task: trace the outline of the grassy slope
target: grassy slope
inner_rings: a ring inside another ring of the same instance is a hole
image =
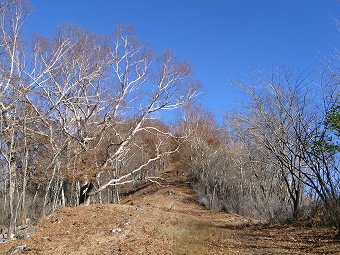
[[[125,254],[178,254],[182,255],[201,254],[340,254],[340,243],[332,240],[333,229],[310,229],[276,226],[264,226],[253,220],[244,218],[237,215],[214,212],[203,208],[196,201],[194,192],[185,182],[185,177],[175,177],[172,172],[166,172],[163,177],[169,181],[161,187],[155,184],[150,185],[129,196],[119,205],[92,205],[87,207],[65,208],[43,220],[35,234],[27,240],[18,240],[0,246],[0,254],[5,254],[12,247],[16,245],[26,243],[31,250],[24,254],[111,254]],[[114,228],[123,228],[124,233],[111,233]]]

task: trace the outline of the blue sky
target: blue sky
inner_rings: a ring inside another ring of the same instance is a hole
[[[254,67],[265,68],[281,65],[300,71],[317,72],[322,66],[322,58],[333,53],[339,42],[340,33],[336,28],[335,19],[340,20],[340,1],[336,0],[196,0],[95,0],[60,0],[56,1],[32,0],[33,12],[29,20],[27,30],[30,34],[34,32],[46,36],[51,36],[58,26],[64,23],[73,23],[90,30],[102,33],[111,33],[117,24],[130,24],[134,26],[138,36],[143,41],[148,42],[149,46],[159,52],[169,49],[173,50],[180,60],[190,60],[194,66],[195,78],[201,82],[206,92],[205,96],[199,100],[200,104],[219,115],[226,111],[237,110],[241,107],[244,99],[235,87],[231,85],[231,80],[243,78],[247,74],[251,73]]]

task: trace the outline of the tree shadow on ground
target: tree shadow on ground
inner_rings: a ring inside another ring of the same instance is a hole
[[[300,253],[309,254],[340,254],[340,242],[335,237],[336,232],[328,228],[301,228],[284,225],[249,224],[245,223],[246,224],[234,225],[230,225],[216,226],[230,232],[236,238],[240,240],[239,244],[234,248],[242,250],[250,250],[255,254],[302,254]]]

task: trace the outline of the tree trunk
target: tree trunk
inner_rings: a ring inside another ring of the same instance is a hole
[[[14,232],[16,225],[15,218],[16,220],[14,201],[14,197],[16,182],[16,163],[14,158],[13,156],[10,160],[9,165],[9,205],[10,213],[9,232],[9,236],[11,236]]]
[[[90,197],[89,193],[93,190],[94,186],[92,183],[93,182],[86,181],[82,186],[80,189],[79,200],[79,205],[83,204],[85,205],[89,205],[90,203]]]

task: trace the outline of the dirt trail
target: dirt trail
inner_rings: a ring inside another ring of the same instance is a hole
[[[69,208],[64,208],[42,221],[36,233],[30,238],[26,240],[17,240],[10,243],[0,245],[0,254],[6,254],[12,247],[23,244],[27,244],[28,250],[23,254],[90,254],[130,255],[141,254],[176,254],[180,255],[229,254],[340,254],[340,243],[333,240],[334,230],[330,229],[312,229],[272,226],[264,226],[253,220],[231,214],[220,213],[207,210],[197,203],[195,194],[184,176],[177,177],[176,170],[162,174],[165,181],[161,181],[161,187],[155,183],[148,185],[126,198],[118,205],[93,205],[85,207]]]

